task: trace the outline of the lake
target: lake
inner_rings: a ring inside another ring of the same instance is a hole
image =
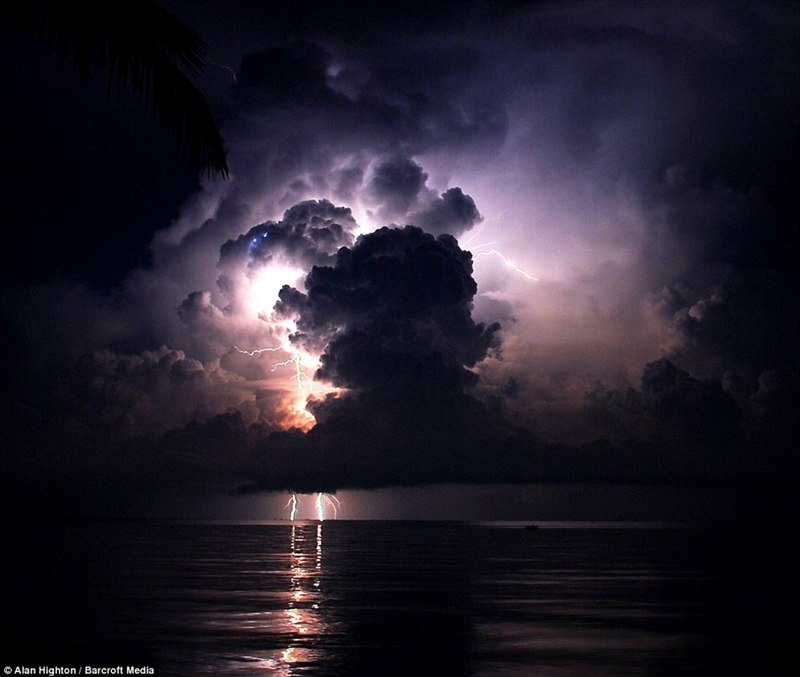
[[[582,677],[652,675],[779,675],[783,658],[790,657],[797,599],[797,527],[777,525],[708,527],[668,524],[592,523],[540,523],[536,530],[519,523],[332,521],[249,523],[119,522],[84,524],[8,524],[3,526],[3,666],[151,666],[158,675],[305,676],[459,675],[479,677]]]

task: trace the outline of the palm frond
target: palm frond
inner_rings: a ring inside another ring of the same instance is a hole
[[[0,10],[0,21],[12,28],[17,27],[26,34],[44,41],[51,51],[72,61],[77,71],[86,78],[97,68],[107,68],[109,90],[131,91],[148,106],[152,105],[157,121],[175,134],[177,154],[186,159],[193,169],[212,175],[229,176],[224,147],[205,97],[184,72],[194,77],[202,71],[206,63],[207,47],[198,34],[152,0],[120,0],[102,5],[80,1],[66,3],[41,0],[29,0],[25,4],[14,6],[7,4]]]

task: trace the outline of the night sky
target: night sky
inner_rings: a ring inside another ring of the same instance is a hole
[[[281,517],[289,494],[337,493],[343,517],[420,517],[530,519],[797,519],[798,287],[800,8],[790,2],[414,2],[405,4],[167,0],[161,3],[207,41],[210,61],[197,83],[212,107],[228,152],[230,179],[198,177],[175,156],[173,138],[132,95],[108,96],[104,73],[86,82],[34,40],[5,34],[0,42],[1,124],[4,153],[2,217],[6,246],[0,289],[3,511],[6,518],[207,517]]]

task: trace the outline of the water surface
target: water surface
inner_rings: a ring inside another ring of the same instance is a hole
[[[3,632],[14,648],[4,651],[4,665],[45,656],[57,661],[132,660],[158,665],[161,675],[322,676],[371,675],[538,676],[714,675],[777,674],[797,594],[796,528],[790,527],[691,528],[669,524],[544,523],[534,530],[517,523],[371,522],[330,521],[251,523],[145,523],[4,525]]]

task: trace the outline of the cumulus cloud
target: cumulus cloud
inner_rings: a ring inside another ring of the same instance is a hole
[[[470,369],[487,355],[498,327],[476,324],[471,317],[471,303],[477,288],[472,275],[471,257],[448,235],[435,237],[415,227],[384,228],[360,237],[353,247],[341,249],[333,266],[314,268],[305,281],[305,294],[285,287],[275,310],[282,316],[294,316],[297,330],[289,340],[309,350],[322,350],[315,378],[343,390],[310,404],[318,423],[303,439],[277,435],[266,441],[257,452],[263,459],[260,471],[265,487],[312,489],[312,483],[296,471],[296,464],[307,465],[311,477],[324,477],[327,489],[344,486],[384,486],[411,481],[416,476],[447,481],[463,478],[463,464],[458,457],[468,457],[476,442],[486,446],[493,426],[481,403],[468,394],[479,378]],[[281,477],[277,486],[271,476],[274,465],[295,467],[296,479]]]
[[[473,200],[469,195],[465,195],[459,186],[447,190],[438,198],[430,203],[425,209],[410,216],[410,222],[422,228],[428,232],[439,234],[445,233],[460,237],[470,230],[475,225],[481,222],[482,218]]]

